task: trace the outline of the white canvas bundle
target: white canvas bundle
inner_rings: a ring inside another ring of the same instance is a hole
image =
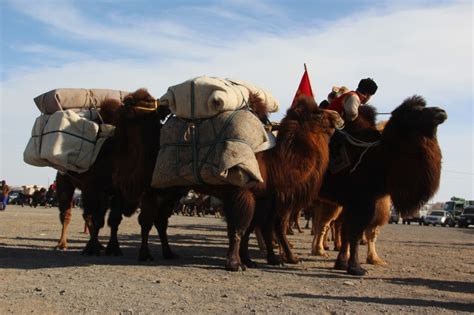
[[[73,110],[56,111],[51,115],[42,115],[37,118],[34,124],[31,137],[24,152],[24,161],[30,165],[39,166],[50,166],[61,171],[74,171],[80,173],[87,171],[94,162],[104,142],[113,133],[114,127],[106,124],[98,124],[86,118],[82,117]]]
[[[169,106],[171,111],[178,117],[190,119],[194,118],[199,119],[212,117],[222,112],[236,110],[248,106],[248,102],[250,93],[257,93],[267,107],[268,112],[276,112],[279,108],[279,103],[270,92],[255,86],[245,81],[228,79],[222,79],[214,77],[200,76],[177,85],[169,87],[167,92],[160,98],[160,104]]]
[[[122,101],[124,97],[131,93],[125,91],[106,89],[93,89],[71,88],[58,88],[40,95],[34,98],[34,101],[40,111],[46,114],[52,114],[57,111],[75,108],[79,108],[86,109],[99,107],[102,101],[108,98],[116,99]]]

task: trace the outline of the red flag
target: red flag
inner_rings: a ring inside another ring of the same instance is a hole
[[[292,103],[293,107],[298,97],[304,95],[314,98],[312,90],[311,85],[307,71],[306,64],[304,65],[305,69],[305,70],[303,75],[296,93]]]

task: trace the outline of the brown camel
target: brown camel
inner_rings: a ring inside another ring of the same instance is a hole
[[[98,238],[99,230],[103,227],[105,214],[108,208],[112,208],[109,216],[108,223],[111,228],[111,236],[106,249],[106,254],[111,255],[121,255],[117,237],[118,226],[122,219],[122,214],[131,215],[134,209],[126,206],[115,192],[112,185],[113,153],[114,147],[112,138],[108,138],[105,142],[96,160],[89,170],[83,173],[67,172],[63,174],[58,172],[56,177],[57,189],[57,195],[60,221],[62,225],[61,236],[56,247],[62,250],[68,248],[67,237],[68,228],[71,220],[71,211],[74,191],[79,188],[82,192],[82,202],[84,210],[83,215],[85,221],[90,232],[90,238],[82,254],[91,255],[99,255],[101,248]],[[121,105],[118,101],[112,100],[108,100],[103,102],[100,108],[100,113],[104,123],[111,124],[113,119],[114,113]]]
[[[215,186],[203,185],[147,190],[144,195],[139,220],[142,230],[142,243],[139,259],[144,260],[152,259],[148,246],[149,233],[153,225],[157,227],[162,243],[163,254],[173,256],[168,244],[166,231],[169,217],[178,199],[190,189],[198,192],[215,196],[223,201],[223,210],[226,218],[229,243],[226,266],[228,270],[236,271],[247,266],[252,267],[256,265],[250,260],[247,249],[251,223],[256,209],[274,208],[277,214],[294,206],[307,205],[317,194],[329,160],[328,142],[336,127],[341,124],[341,119],[337,114],[319,109],[313,99],[301,98],[294,107],[290,108],[281,123],[275,147],[267,151],[260,152],[256,155],[264,182],[251,188],[245,188],[228,185]],[[135,147],[135,154],[129,154],[132,150],[122,151],[123,168],[118,168],[117,177],[123,182],[132,178],[134,184],[141,177],[151,175],[152,166],[156,159],[156,154],[147,155],[140,152],[145,148],[155,147],[156,152],[159,148],[159,134],[146,134],[157,124],[151,119],[146,119],[148,114],[135,112],[117,126],[117,135],[123,138],[122,142]],[[267,258],[270,263],[281,263],[271,248],[267,253]],[[285,252],[292,253],[288,248],[284,248]],[[127,110],[133,112],[133,106]],[[128,191],[126,186],[122,193]],[[284,171],[280,165],[285,165]]]
[[[325,175],[320,193],[320,197],[343,206],[342,245],[335,265],[336,269],[347,270],[348,274],[363,275],[367,272],[360,265],[358,257],[358,246],[364,230],[368,227],[374,215],[376,201],[386,195],[390,195],[394,205],[403,215],[409,215],[418,209],[432,197],[439,187],[441,168],[441,153],[437,140],[437,127],[447,119],[447,113],[440,108],[426,106],[425,100],[418,95],[407,99],[393,111],[382,133],[376,129],[375,120],[376,113],[373,107],[367,106],[360,107],[358,118],[353,122],[347,124],[345,130],[336,134],[331,141],[331,157],[330,170]],[[334,163],[341,160],[345,163]]]

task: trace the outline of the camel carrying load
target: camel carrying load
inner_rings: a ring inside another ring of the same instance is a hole
[[[263,124],[252,111],[251,97],[256,94],[261,99],[266,112],[276,112],[279,107],[278,102],[269,92],[243,81],[202,76],[184,82],[169,88],[166,94],[160,98],[160,105],[168,106],[175,116],[171,117],[162,128],[160,139],[160,148],[152,180],[152,187],[159,188],[184,185],[196,185],[200,184],[221,185],[229,184],[242,187],[249,187],[263,181],[255,154],[273,147],[275,141],[273,135],[265,129]]]
[[[31,137],[24,152],[24,161],[28,164],[35,166],[50,166],[62,172],[71,171],[82,173],[88,170],[95,160],[106,139],[112,136],[114,129],[112,125],[103,123],[100,113],[100,103],[107,98],[117,99],[121,101],[128,92],[103,89],[80,89],[68,88],[52,90],[39,96],[34,99],[35,103],[42,114],[36,120],[33,126]]]

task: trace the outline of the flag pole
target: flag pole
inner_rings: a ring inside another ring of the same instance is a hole
[[[304,64],[304,69],[306,73],[307,71],[307,67],[305,62]]]

